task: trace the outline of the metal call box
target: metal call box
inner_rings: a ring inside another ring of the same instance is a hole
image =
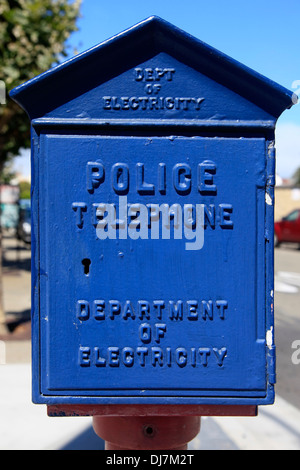
[[[192,404],[248,405],[269,404],[274,401],[275,363],[273,289],[273,224],[275,169],[274,129],[278,116],[293,104],[292,93],[157,17],[151,18],[15,89],[11,95],[29,114],[32,125],[32,275],[33,400],[37,403],[58,404]]]

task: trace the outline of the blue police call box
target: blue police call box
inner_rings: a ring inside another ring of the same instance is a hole
[[[294,97],[292,93],[159,18],[151,17],[130,29],[16,88],[10,95],[28,112],[32,125],[32,283],[33,399],[36,403],[61,404],[198,404],[247,405],[270,404],[274,401],[275,363],[273,287],[273,227],[275,168],[274,130],[278,116],[293,104]]]

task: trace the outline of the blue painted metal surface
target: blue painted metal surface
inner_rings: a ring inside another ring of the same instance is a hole
[[[153,17],[15,89],[11,95],[28,113],[32,123],[33,291],[33,398],[36,403],[92,404],[119,403],[207,404],[268,404],[274,401],[275,363],[273,291],[273,193],[275,170],[274,129],[278,116],[293,104],[292,93],[160,19]]]

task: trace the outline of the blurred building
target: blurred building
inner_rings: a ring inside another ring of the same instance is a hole
[[[17,227],[19,216],[19,209],[18,204],[20,192],[19,186],[14,184],[4,184],[0,186],[0,223],[2,228],[9,229],[14,229]]]

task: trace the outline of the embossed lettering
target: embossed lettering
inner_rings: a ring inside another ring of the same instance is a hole
[[[90,315],[90,313],[89,302],[84,300],[78,300],[76,306],[76,315],[79,320],[84,321],[89,319]]]
[[[138,356],[140,357],[140,365],[144,367],[145,365],[145,356],[148,355],[148,348],[146,347],[138,347],[136,351]]]
[[[149,324],[145,323],[144,323],[140,325],[139,330],[139,336],[140,340],[144,343],[150,343],[151,339],[151,328]]]
[[[111,319],[114,319],[115,317],[115,315],[119,315],[121,310],[121,305],[119,301],[117,300],[111,300],[109,301],[110,309],[110,315],[109,315]]]
[[[104,320],[105,318],[105,302],[102,300],[96,300],[93,302],[94,308],[94,318],[97,320]]]
[[[128,320],[126,319],[130,317],[130,318],[135,319],[135,313],[134,313],[132,305],[130,301],[128,299],[125,303],[123,310],[122,316],[124,320]]]
[[[136,67],[133,71],[133,77],[135,81],[144,85],[144,92],[149,96],[103,96],[103,109],[111,111],[133,110],[135,111],[139,109],[143,111],[148,110],[170,110],[168,111],[176,110],[191,111],[189,110],[199,111],[204,100],[204,97],[185,97],[163,96],[159,96],[164,87],[164,83],[173,82],[176,72],[175,68],[169,67]]]
[[[214,162],[208,160],[198,165],[198,188],[200,193],[203,194],[216,194],[217,187],[214,183],[214,181],[213,177],[216,173],[216,166]]]
[[[233,211],[233,206],[230,204],[220,204],[219,209],[220,207],[220,227],[224,229],[232,229],[233,227],[233,222],[231,219],[231,215]]]
[[[139,346],[135,348],[128,346],[121,348],[115,346],[105,347],[101,347],[97,346],[93,347],[79,346],[79,366],[83,368],[88,368],[92,366],[99,368],[108,367],[115,368],[123,367],[130,368],[134,366],[139,367],[164,367],[162,366],[184,368],[189,366],[194,368],[199,367],[207,368],[208,367],[223,368],[225,360],[228,356],[228,352],[226,347],[198,347],[186,348],[181,346],[176,348],[152,346],[153,347],[143,346]]]
[[[165,306],[165,302],[161,300],[154,300],[153,302],[153,306],[155,309],[157,314],[157,318],[160,319],[162,318],[162,310]]]
[[[178,193],[184,195],[189,194],[189,193],[191,189],[191,167],[188,165],[184,163],[179,163],[174,166],[173,171],[173,181],[174,187]]]
[[[155,195],[157,191],[161,194],[166,194],[168,179],[172,180],[173,184],[172,186],[176,193],[182,195],[188,195],[192,187],[192,181],[202,195],[217,195],[217,189],[216,178],[217,170],[216,164],[212,161],[206,160],[192,167],[188,164],[184,162],[176,163],[170,167],[164,162],[157,163],[157,172],[152,180],[149,181],[149,174],[153,175],[152,167],[152,163],[137,162],[134,166],[129,168],[128,164],[121,161],[112,165],[110,169],[110,177],[111,187],[116,194],[121,195],[126,195],[130,189],[135,189],[138,195]],[[86,188],[89,193],[93,193],[97,191],[99,194],[108,188],[106,178],[106,169],[102,163],[98,162],[87,162],[86,169]],[[77,225],[82,226],[82,214],[86,209],[87,206],[85,202],[74,202],[72,205],[73,210],[77,213]],[[205,207],[205,218],[210,224],[214,223],[214,204]],[[226,219],[227,215],[230,210],[229,206],[225,204],[220,206],[224,213],[223,221],[226,225]],[[131,183],[135,184],[134,188],[130,187]]]
[[[158,168],[158,189],[161,194],[166,194],[166,164],[164,163],[159,163]]]
[[[122,351],[122,358],[123,364],[127,367],[132,367],[134,364],[134,352],[133,348],[129,347],[125,347]]]
[[[198,306],[198,302],[195,300],[189,300],[191,301],[187,301],[188,309],[188,313],[187,317],[188,319],[193,321],[198,319],[198,314],[197,310]]]
[[[213,348],[213,351],[217,359],[217,362],[220,367],[224,366],[223,365],[224,359],[226,357],[227,353],[227,348],[224,347],[220,349],[220,350],[216,348]]]
[[[85,203],[79,202],[75,202],[72,204],[72,208],[76,214],[76,224],[78,228],[82,229],[83,227],[84,220],[83,216],[83,212],[86,212],[87,210],[87,206]]]
[[[183,318],[183,303],[180,299],[179,301],[175,303],[174,301],[169,301],[169,308],[170,306],[169,316],[171,320],[182,320]]]
[[[198,352],[201,358],[201,364],[205,367],[207,367],[208,363],[208,357],[211,353],[210,349],[208,348],[200,348],[199,347]]]
[[[187,364],[187,352],[185,348],[177,348],[175,354],[176,359],[176,363],[177,363],[179,367],[185,367]]]
[[[229,305],[227,300],[222,299],[214,300],[198,300],[194,299],[185,301],[181,300],[171,300],[167,301],[161,300],[154,300],[150,302],[146,300],[138,300],[135,304],[130,300],[125,300],[123,303],[118,300],[110,300],[96,299],[90,302],[84,299],[81,299],[76,302],[75,309],[76,318],[81,322],[91,321],[93,318],[98,322],[108,319],[128,322],[132,321],[156,319],[161,321],[168,319],[175,321],[181,322],[185,320],[192,321],[204,321],[208,320],[212,321],[218,319],[224,321],[228,312]],[[158,343],[166,331],[166,323],[154,323],[154,338]],[[141,333],[147,337],[146,332],[148,323],[143,323],[145,330]],[[149,337],[151,337],[151,328],[149,325]]]
[[[152,356],[152,365],[155,366],[156,366],[157,363],[159,366],[163,366],[163,352],[161,348],[157,347],[153,347],[151,348]]]
[[[140,68],[135,68],[134,73],[135,71],[135,80],[138,81],[159,81],[164,78],[168,81],[172,81],[175,73],[175,69],[173,68],[144,68],[146,69]]]
[[[158,94],[161,90],[161,86],[154,84],[146,84],[144,91],[148,96],[104,96],[102,106],[104,110],[116,111],[141,110],[151,110],[155,111],[164,110],[168,110],[199,111],[205,99],[202,97],[189,97],[159,96]]]
[[[103,164],[98,162],[89,162],[88,161],[86,171],[87,169],[87,189],[89,192],[93,192],[95,188],[98,188],[105,178],[105,170]]]
[[[95,347],[94,350],[95,359],[95,363],[96,367],[105,367],[106,365],[106,361],[105,359],[101,357],[100,353],[100,349],[97,347]]]
[[[165,324],[155,324],[154,329],[155,327],[155,341],[158,343],[160,343],[161,339],[164,338],[165,334],[167,330],[167,325]]]
[[[89,367],[90,365],[90,357],[91,351],[89,347],[80,347],[79,350],[79,363],[81,367]]]
[[[150,319],[150,303],[147,301],[143,300],[139,300],[138,303],[139,320],[140,318],[141,320],[145,317],[146,319]]]
[[[110,366],[113,367],[119,367],[119,348],[117,347],[109,347],[108,350],[108,361]]]
[[[137,181],[137,192],[140,194],[154,194],[154,184],[150,183],[146,183],[144,177],[145,179],[144,172],[145,172],[143,163],[137,163],[136,167]]]
[[[129,189],[129,169],[127,164],[121,163],[117,163],[113,165],[112,170],[111,176],[112,186],[114,190],[117,194],[123,195],[127,193]]]

